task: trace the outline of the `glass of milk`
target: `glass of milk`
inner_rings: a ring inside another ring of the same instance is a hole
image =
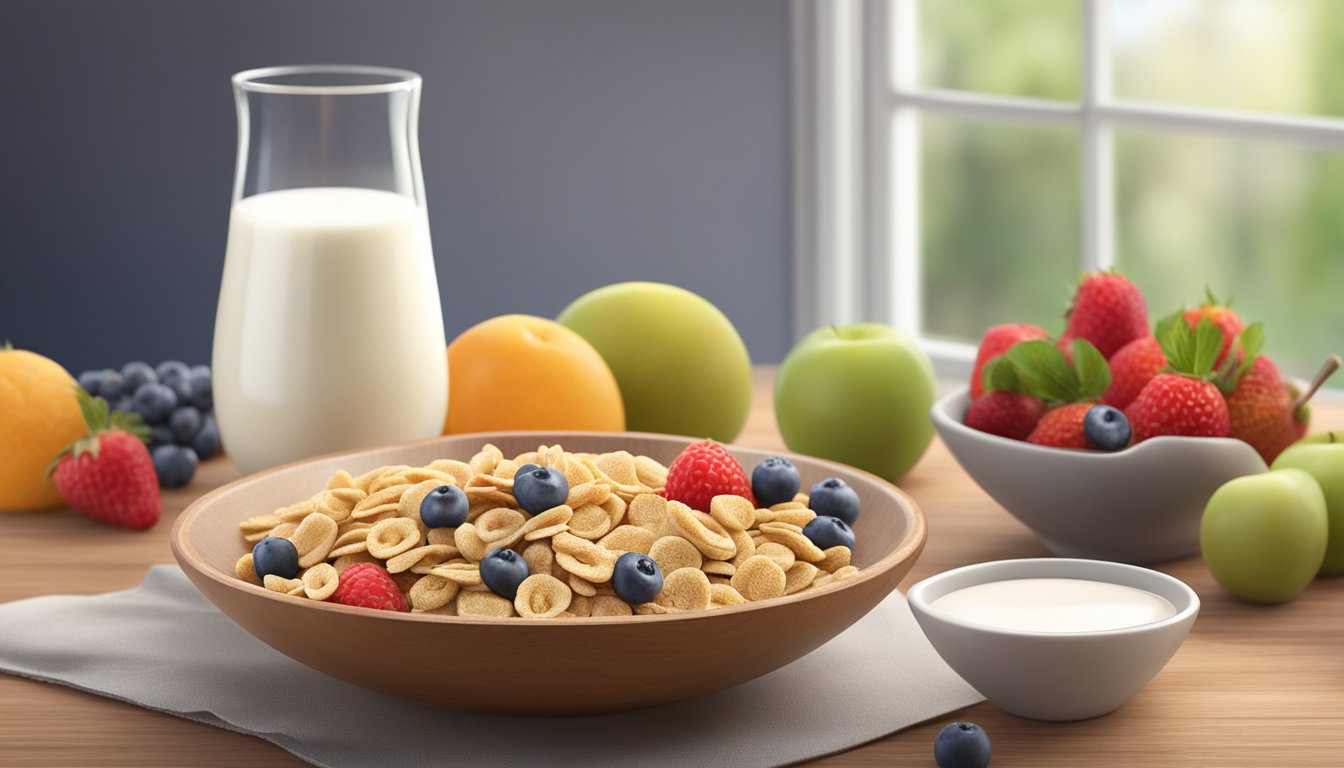
[[[216,416],[227,455],[244,474],[325,452],[438,436],[442,432],[447,404],[445,337],[430,239],[418,150],[417,117],[422,78],[405,70],[350,66],[292,66],[249,70],[233,76],[239,129],[237,165],[225,262],[215,328],[213,366]]]

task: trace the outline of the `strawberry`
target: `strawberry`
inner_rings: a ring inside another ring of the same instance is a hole
[[[1129,342],[1113,355],[1109,361],[1112,377],[1111,383],[1101,401],[1122,410],[1128,406],[1148,382],[1166,368],[1167,360],[1156,338],[1150,335]]]
[[[1083,276],[1066,314],[1068,321],[1064,336],[1071,339],[1080,338],[1091,342],[1107,360],[1126,344],[1149,334],[1146,300],[1137,287],[1123,275],[1113,272],[1098,272]]]
[[[326,601],[352,606],[401,612],[409,611],[409,607],[404,596],[391,576],[381,567],[372,563],[357,563],[350,566],[340,574],[337,589]]]
[[[966,425],[977,430],[1016,440],[1025,440],[1045,412],[1045,404],[1039,399],[1027,394],[998,390],[991,390],[973,402],[967,413],[965,421]]]
[[[1026,439],[1030,443],[1049,447],[1083,449],[1095,449],[1084,433],[1084,418],[1095,403],[1084,402],[1065,405],[1052,409],[1046,413]]]
[[[52,462],[49,470],[59,495],[76,511],[88,517],[130,529],[145,529],[154,525],[162,516],[158,482],[153,463],[144,441],[146,431],[137,414],[110,413],[107,401],[101,397],[93,398],[83,387],[76,387],[76,396],[89,433],[63,449]]]
[[[970,391],[973,400],[979,398],[984,391],[983,368],[991,361],[999,357],[1016,344],[1023,341],[1048,338],[1047,332],[1038,326],[1027,324],[1006,324],[991,327],[985,332],[979,347],[971,376]]]
[[[1183,311],[1183,317],[1192,329],[1196,328],[1201,319],[1208,319],[1221,331],[1223,339],[1221,348],[1215,363],[1215,368],[1222,364],[1228,351],[1244,329],[1244,324],[1240,317],[1225,303],[1220,302],[1209,290],[1205,305]]]
[[[719,444],[711,440],[705,440],[687,446],[669,467],[665,484],[664,494],[667,499],[679,501],[695,509],[708,513],[711,499],[716,495],[729,494],[741,496],[755,504],[750,482],[742,466]]]
[[[1230,436],[1251,444],[1269,465],[1289,445],[1299,438],[1299,429],[1305,429],[1306,422],[1305,413],[1299,415],[1294,406],[1294,398],[1278,367],[1268,356],[1260,355],[1226,398],[1230,421]]]
[[[1230,417],[1224,395],[1214,383],[1214,363],[1222,348],[1222,333],[1212,321],[1203,318],[1193,330],[1179,314],[1162,320],[1158,327],[1157,340],[1168,361],[1167,371],[1152,378],[1124,411],[1130,422],[1135,443],[1160,435],[1227,437],[1230,432]],[[1248,361],[1258,355],[1262,334],[1258,324],[1246,332],[1255,348],[1245,350]],[[1219,379],[1235,371],[1219,371]]]

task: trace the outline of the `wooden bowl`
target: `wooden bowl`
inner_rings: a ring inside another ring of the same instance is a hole
[[[858,493],[863,502],[852,563],[862,570],[852,578],[780,598],[702,612],[666,615],[562,619],[484,618],[406,614],[362,609],[286,596],[242,581],[234,576],[234,563],[249,548],[239,535],[238,522],[311,495],[339,468],[356,474],[386,464],[424,465],[438,458],[467,459],[489,441],[510,457],[545,444],[588,453],[621,450],[648,455],[668,465],[690,439],[641,433],[512,432],[453,436],[416,443],[330,455],[281,467],[233,482],[201,497],[182,513],[170,536],[174,555],[195,586],[222,611],[254,636],[305,665],[364,688],[460,710],[514,715],[584,715],[619,712],[681,700],[731,687],[786,665],[828,641],[876,606],[911,568],[926,542],[925,518],[910,497],[876,476],[835,463],[789,454],[802,475],[803,489],[829,475],[844,478]],[[772,453],[730,446],[730,451],[748,468]]]

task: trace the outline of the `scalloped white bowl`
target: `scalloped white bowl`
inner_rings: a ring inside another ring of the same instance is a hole
[[[1048,448],[981,432],[965,425],[964,419],[970,400],[965,388],[936,402],[930,411],[934,427],[960,465],[991,497],[1033,532],[1050,551],[1060,556],[1137,563],[1167,561],[1199,553],[1199,523],[1205,503],[1219,486],[1235,477],[1267,471],[1267,465],[1249,444],[1232,438],[1157,437],[1114,453]]]

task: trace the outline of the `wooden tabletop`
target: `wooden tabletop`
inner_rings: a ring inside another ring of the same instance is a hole
[[[1058,724],[1021,720],[985,703],[813,764],[823,766],[933,765],[932,746],[939,728],[955,719],[979,722],[992,738],[994,766],[1339,766],[1344,752],[1344,578],[1320,579],[1289,604],[1267,608],[1235,602],[1215,584],[1198,557],[1157,566],[1193,586],[1204,605],[1192,635],[1164,670],[1131,702],[1111,715],[1080,723]],[[0,675],[0,766],[285,766],[303,763],[267,742],[68,689]],[[149,564],[173,562],[167,537],[178,513],[195,497],[237,476],[225,459],[206,462],[189,488],[164,492],[165,518],[149,532],[133,533],[97,524],[67,511],[0,516],[0,602],[53,593],[97,593],[137,585]],[[1048,554],[1032,535],[973,484],[937,440],[901,485],[922,507],[928,519],[929,544],[905,584],[957,566],[983,561]],[[770,395],[771,370],[761,369],[751,418],[738,443],[772,450],[784,447],[775,426]],[[1344,406],[1317,405],[1313,430],[1344,429]]]

